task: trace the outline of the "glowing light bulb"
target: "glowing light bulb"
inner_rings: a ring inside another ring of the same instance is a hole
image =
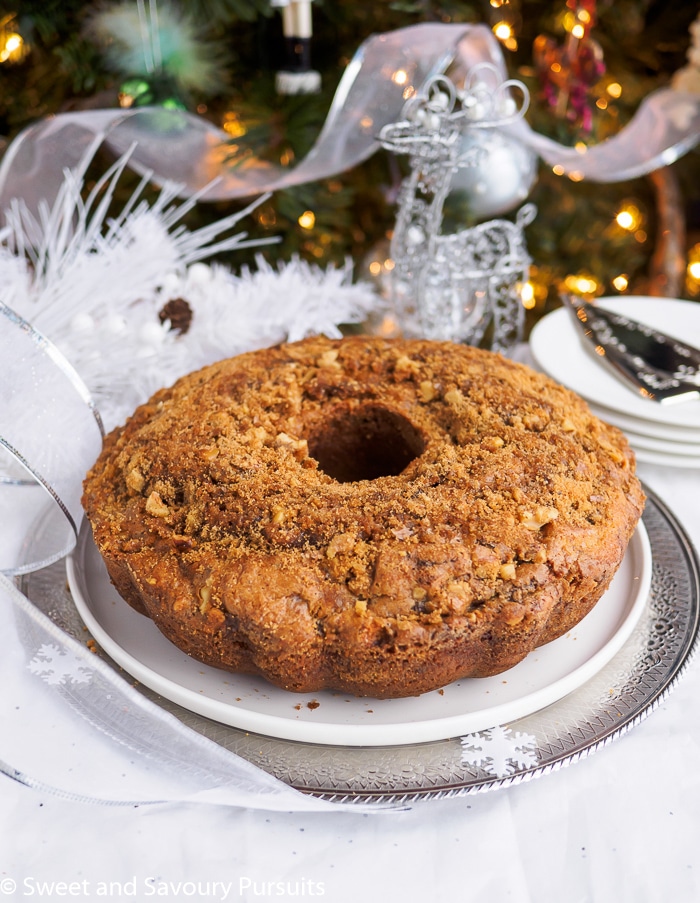
[[[24,41],[21,35],[17,33],[11,32],[6,34],[4,47],[0,48],[0,62],[12,61],[13,62],[20,62],[28,52]]]
[[[298,217],[298,223],[303,229],[310,230],[314,228],[315,222],[315,214],[311,211],[307,210]]]
[[[225,132],[233,138],[239,138],[244,136],[247,130],[235,112],[227,112],[224,116],[222,126]]]
[[[628,288],[629,282],[628,276],[625,274],[620,274],[613,279],[612,283],[615,289],[620,292],[624,292]]]
[[[522,284],[520,292],[522,303],[525,309],[530,310],[534,308],[536,303],[534,285],[529,281]]]
[[[505,42],[513,37],[513,33],[511,25],[504,21],[496,23],[493,27],[493,32],[498,39]]]
[[[289,166],[293,162],[295,157],[293,149],[287,147],[280,155],[280,162],[282,166]]]
[[[617,99],[621,96],[622,92],[622,87],[618,82],[613,82],[608,85],[606,89],[608,94],[613,98]]]
[[[618,213],[615,218],[618,225],[623,229],[627,231],[633,232],[637,230],[641,223],[641,214],[639,208],[632,204],[626,204]]]
[[[596,293],[599,287],[598,281],[594,277],[584,274],[573,274],[566,277],[564,281],[565,285],[568,290],[580,295],[592,295]]]
[[[630,212],[625,210],[618,212],[616,218],[616,222],[624,229],[629,230],[633,228],[634,220]]]

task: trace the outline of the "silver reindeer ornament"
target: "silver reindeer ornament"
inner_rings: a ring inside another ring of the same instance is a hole
[[[383,127],[378,138],[383,148],[409,157],[410,173],[400,187],[398,210],[390,251],[393,267],[390,280],[390,294],[394,314],[404,335],[480,344],[490,326],[489,347],[507,353],[522,337],[524,314],[520,289],[528,276],[530,262],[524,239],[524,227],[534,219],[535,209],[531,203],[523,206],[513,221],[497,219],[451,232],[443,232],[444,206],[452,187],[454,175],[466,167],[489,167],[489,160],[484,158],[484,142],[464,140],[472,130],[495,130],[523,116],[528,104],[527,88],[515,80],[501,81],[497,70],[488,63],[474,68],[460,91],[446,75],[433,76],[404,107],[401,120]],[[525,194],[531,186],[525,181]]]

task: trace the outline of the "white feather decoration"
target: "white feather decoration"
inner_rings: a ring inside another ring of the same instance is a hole
[[[53,208],[42,207],[36,220],[20,200],[5,211],[6,226],[0,232],[0,283],[4,302],[54,342],[86,382],[108,428],[122,421],[136,405],[183,374],[224,357],[285,340],[294,340],[310,334],[340,335],[339,325],[364,322],[379,300],[369,284],[353,284],[351,267],[322,269],[296,258],[275,268],[258,255],[255,269],[245,268],[238,277],[223,265],[202,262],[217,252],[266,244],[277,239],[248,240],[244,232],[223,237],[260,203],[261,198],[243,211],[197,231],[188,231],[179,221],[198,199],[175,203],[176,187],[166,185],[151,206],[142,198],[145,178],[117,217],[108,221],[107,212],[126,159],[118,161],[84,202],[81,179],[69,171]],[[166,304],[178,300],[192,316],[184,332],[167,319]]]

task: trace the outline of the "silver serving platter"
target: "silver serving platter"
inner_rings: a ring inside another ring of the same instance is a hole
[[[589,756],[637,725],[663,701],[682,676],[699,644],[700,606],[700,567],[695,549],[679,522],[658,497],[646,488],[648,498],[643,518],[652,549],[653,575],[648,603],[634,632],[618,654],[588,683],[551,706],[502,727],[498,736],[510,738],[514,755],[501,759],[498,769],[487,755],[494,731],[483,731],[469,738],[471,747],[481,745],[486,755],[466,755],[462,738],[408,745],[379,747],[342,747],[289,741],[258,735],[217,723],[186,710],[140,685],[139,691],[199,733],[301,791],[334,801],[397,803],[464,795],[494,790],[545,775]],[[64,563],[24,576],[21,587],[27,596],[64,631],[84,643],[86,632],[67,589]],[[518,737],[528,739],[527,755],[517,755]],[[98,653],[122,676],[124,672],[98,648]]]

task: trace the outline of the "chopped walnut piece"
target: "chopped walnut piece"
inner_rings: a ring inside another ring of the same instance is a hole
[[[403,371],[409,373],[416,373],[420,368],[419,363],[406,355],[400,355],[396,360],[395,367],[395,371],[400,374]]]
[[[198,610],[203,614],[207,612],[211,607],[211,588],[207,583],[198,590],[198,595],[201,600],[201,603]]]
[[[505,623],[510,626],[515,626],[521,622],[525,616],[526,608],[524,605],[517,603],[508,603],[503,607],[502,616]]]
[[[162,518],[167,517],[170,512],[168,506],[163,502],[159,493],[154,490],[150,494],[146,502],[146,511],[151,515]]]
[[[536,508],[523,510],[520,514],[520,520],[523,526],[531,530],[536,531],[557,518],[559,512],[555,507],[537,506]]]
[[[306,439],[297,439],[284,432],[279,432],[274,441],[274,446],[279,449],[284,449],[288,451],[295,457],[297,461],[302,461],[308,457],[308,444]]]
[[[327,350],[319,356],[318,362],[320,367],[334,367],[339,368],[340,364],[337,362],[338,350],[334,349]]]
[[[132,468],[128,473],[126,477],[126,484],[128,488],[136,493],[140,493],[144,487],[146,481],[142,473],[136,468]]]
[[[513,580],[516,575],[516,568],[514,562],[509,562],[501,565],[499,572],[502,579],[507,580]]]
[[[452,406],[455,406],[465,399],[461,391],[458,388],[454,388],[447,391],[444,395],[444,400]]]
[[[330,542],[326,550],[326,556],[331,559],[336,557],[336,555],[349,553],[354,549],[355,543],[355,539],[352,534],[344,533],[337,533]]]
[[[428,403],[437,397],[437,392],[434,385],[431,381],[425,380],[418,385],[419,392],[418,393],[420,398],[424,403]]]
[[[284,508],[280,506],[274,506],[271,511],[271,519],[273,524],[278,525],[282,524],[286,517],[286,513]]]

